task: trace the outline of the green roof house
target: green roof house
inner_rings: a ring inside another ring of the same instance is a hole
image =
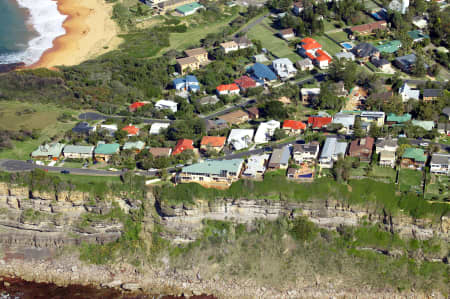
[[[56,159],[60,157],[65,144],[59,143],[49,143],[51,144],[46,144],[39,146],[36,150],[31,153],[31,157],[37,159]]]
[[[198,10],[202,8],[204,8],[204,6],[203,6],[197,2],[193,2],[195,3],[190,3],[180,6],[176,8],[176,11],[184,16],[192,15],[193,14]]]
[[[417,120],[413,120],[412,123],[413,126],[417,126],[421,127],[425,130],[427,131],[431,131],[435,125],[433,121],[427,121]]]
[[[99,143],[95,149],[94,152],[96,161],[103,161],[108,162],[109,160],[112,156],[113,155],[118,153],[120,148],[120,145],[116,143],[108,144],[103,143]]]
[[[178,181],[181,183],[192,182],[196,182],[202,184],[212,185],[223,184],[229,185],[233,182],[239,179],[240,174],[243,169],[244,159],[233,159],[231,160],[207,160],[203,162],[184,167],[178,177]]]
[[[419,42],[425,39],[429,39],[431,37],[428,35],[423,33],[422,31],[418,30],[415,30],[407,32],[408,36],[414,41],[412,42]]]
[[[123,147],[123,150],[131,150],[140,151],[144,149],[145,145],[145,143],[141,141],[136,141],[138,142],[126,142]]]
[[[386,120],[389,123],[397,123],[399,124],[404,123],[410,121],[412,116],[408,113],[401,115],[397,115],[394,113],[389,113]]]
[[[427,157],[423,149],[419,148],[406,148],[404,153],[402,156],[401,167],[406,168],[418,169],[419,171],[425,165],[427,158]]]
[[[67,145],[64,149],[63,153],[65,158],[80,159],[88,159],[93,157],[94,147],[95,146],[87,146],[71,145]]]
[[[382,53],[395,53],[402,45],[402,43],[398,40],[394,40],[377,46],[375,47]]]

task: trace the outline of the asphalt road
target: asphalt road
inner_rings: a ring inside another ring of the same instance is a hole
[[[94,112],[88,112],[86,113],[82,113],[77,117],[81,120],[92,120],[96,121],[103,120],[110,118],[119,119],[123,119],[127,118],[126,116],[114,115],[105,115],[100,113]],[[170,123],[174,122],[172,121],[174,120],[166,119],[156,119],[132,116],[132,118],[138,119],[145,123],[149,124],[157,122]]]

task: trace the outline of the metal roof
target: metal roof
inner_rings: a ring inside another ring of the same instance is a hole
[[[204,174],[215,175],[221,175],[225,172],[238,174],[239,173],[244,161],[243,159],[234,159],[230,160],[207,160],[204,162],[191,165],[182,168],[182,173]]]

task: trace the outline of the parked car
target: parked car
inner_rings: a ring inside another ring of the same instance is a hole
[[[70,174],[70,171],[68,170],[62,170],[61,173],[64,174]]]
[[[429,143],[425,142],[421,142],[419,145],[422,147],[428,147],[429,145]]]

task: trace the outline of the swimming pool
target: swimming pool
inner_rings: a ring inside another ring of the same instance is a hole
[[[346,49],[352,49],[353,47],[353,45],[349,43],[341,43],[342,47],[344,47]]]

